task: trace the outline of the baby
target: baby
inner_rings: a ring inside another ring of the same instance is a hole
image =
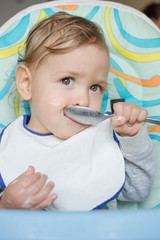
[[[153,181],[154,169],[154,160],[152,146],[145,123],[148,111],[130,103],[114,103],[114,117],[94,126],[80,124],[65,116],[64,109],[69,106],[79,106],[88,107],[100,111],[104,92],[106,88],[106,81],[110,63],[108,49],[101,29],[94,23],[81,17],[60,12],[38,23],[31,31],[26,42],[26,46],[24,58],[19,60],[19,64],[16,71],[16,78],[17,88],[22,98],[30,102],[31,116],[26,115],[18,118],[3,130],[0,137],[0,164],[1,168],[0,183],[3,193],[0,200],[0,209],[24,209],[39,210],[44,209],[53,210],[78,211],[105,208],[116,209],[116,198],[125,201],[142,201],[149,195]],[[113,138],[113,129],[119,142],[119,147]]]

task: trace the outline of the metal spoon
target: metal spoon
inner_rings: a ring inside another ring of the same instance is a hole
[[[67,107],[64,111],[64,114],[73,120],[82,124],[89,125],[93,125],[105,120],[114,116],[114,114],[109,115],[105,115],[97,111],[86,107],[76,106],[69,106],[71,107]],[[152,123],[158,125],[160,125],[160,120],[150,118],[146,118],[145,121],[146,122]]]

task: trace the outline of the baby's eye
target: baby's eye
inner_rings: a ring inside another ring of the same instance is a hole
[[[69,77],[67,77],[61,80],[61,82],[65,85],[72,85],[73,83],[73,79]]]
[[[93,91],[96,92],[100,91],[100,86],[96,84],[97,85],[93,85],[89,88]]]

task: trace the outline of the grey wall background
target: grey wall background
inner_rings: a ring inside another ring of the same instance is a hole
[[[0,0],[0,26],[8,20],[17,13],[22,10],[32,5],[40,3],[47,2],[47,0]],[[152,2],[160,2],[160,0],[111,0],[109,1],[122,3],[124,4],[135,8],[139,10],[141,10],[148,4]],[[59,0],[59,2],[63,2],[63,0]]]

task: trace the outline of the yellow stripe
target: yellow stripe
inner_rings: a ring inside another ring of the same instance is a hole
[[[109,6],[106,10],[105,17],[106,26],[108,33],[110,39],[113,45],[118,52],[123,56],[133,61],[138,62],[147,62],[160,60],[160,52],[148,54],[139,54],[131,52],[125,49],[119,45],[114,36],[111,29],[109,21],[109,16],[111,8]]]
[[[20,96],[18,91],[16,92],[15,101],[15,112],[17,119],[19,116],[19,96]]]
[[[6,49],[0,51],[0,59],[8,57],[18,53],[19,52],[24,49],[25,45],[25,39],[24,41],[10,48]]]
[[[124,78],[120,77],[119,78],[126,89],[126,83]]]
[[[46,14],[44,10],[41,10],[41,13],[38,21],[41,21],[46,18]]]
[[[0,53],[0,59],[9,57],[16,54],[21,51],[25,48],[25,41],[27,40],[25,40],[20,43],[14,46],[7,49],[1,50]],[[41,13],[38,21],[42,21],[46,16],[46,12],[45,14],[44,10],[41,10]]]

